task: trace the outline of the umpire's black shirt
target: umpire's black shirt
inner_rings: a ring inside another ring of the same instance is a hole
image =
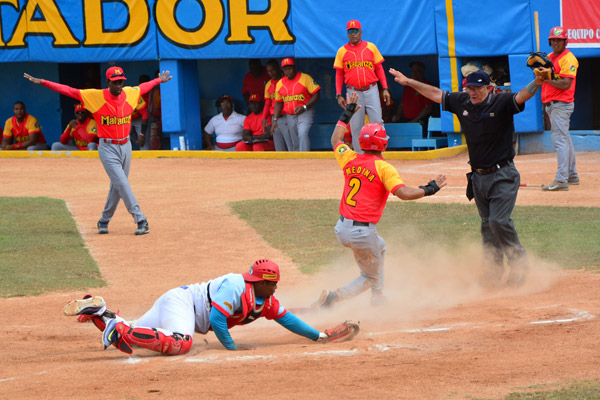
[[[467,142],[470,162],[472,168],[488,168],[504,161],[512,161],[515,155],[513,144],[513,136],[514,130],[513,115],[524,110],[525,104],[518,105],[515,100],[517,93],[489,93],[486,99],[478,105],[473,105],[468,94],[464,92],[444,92],[442,98],[442,109],[456,114],[459,120]]]

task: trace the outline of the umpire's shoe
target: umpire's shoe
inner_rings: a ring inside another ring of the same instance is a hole
[[[100,220],[97,224],[98,232],[100,234],[107,234],[109,233],[108,226],[108,222],[104,222]]]
[[[138,222],[137,230],[135,231],[135,235],[143,235],[149,233],[149,226],[147,220],[145,220]]]

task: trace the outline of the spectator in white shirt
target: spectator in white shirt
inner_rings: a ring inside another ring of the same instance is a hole
[[[242,140],[243,127],[245,116],[238,113],[233,110],[233,99],[227,95],[223,95],[217,100],[216,105],[221,108],[222,112],[209,120],[203,131],[206,144],[207,142],[206,150],[214,150],[235,151],[236,144]],[[216,145],[213,145],[212,137],[214,133]]]

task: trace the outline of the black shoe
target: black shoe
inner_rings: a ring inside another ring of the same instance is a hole
[[[107,234],[109,233],[108,226],[108,222],[98,221],[97,226],[99,235],[100,234]]]
[[[314,303],[313,302],[313,307],[316,308],[320,307],[323,308],[328,308],[332,306],[335,301],[336,303],[337,297],[336,293],[331,291],[325,290],[323,290],[318,300]]]
[[[137,230],[135,231],[135,235],[143,235],[149,233],[149,226],[147,220],[145,220],[138,222]]]

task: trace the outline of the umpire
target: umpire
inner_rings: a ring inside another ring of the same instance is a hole
[[[474,197],[481,219],[481,232],[485,258],[489,265],[484,274],[485,283],[499,284],[504,274],[504,253],[511,268],[506,282],[507,286],[518,286],[524,282],[528,269],[525,249],[521,245],[511,217],[520,184],[520,176],[513,162],[515,154],[513,143],[514,125],[512,116],[524,110],[526,101],[532,97],[543,83],[545,78],[537,77],[517,93],[491,93],[489,74],[480,70],[467,75],[466,92],[451,93],[409,78],[391,68],[390,73],[395,76],[395,82],[412,87],[426,97],[442,105],[442,109],[453,113],[458,117],[466,139],[472,172],[467,174],[468,181],[467,196],[470,200]]]

